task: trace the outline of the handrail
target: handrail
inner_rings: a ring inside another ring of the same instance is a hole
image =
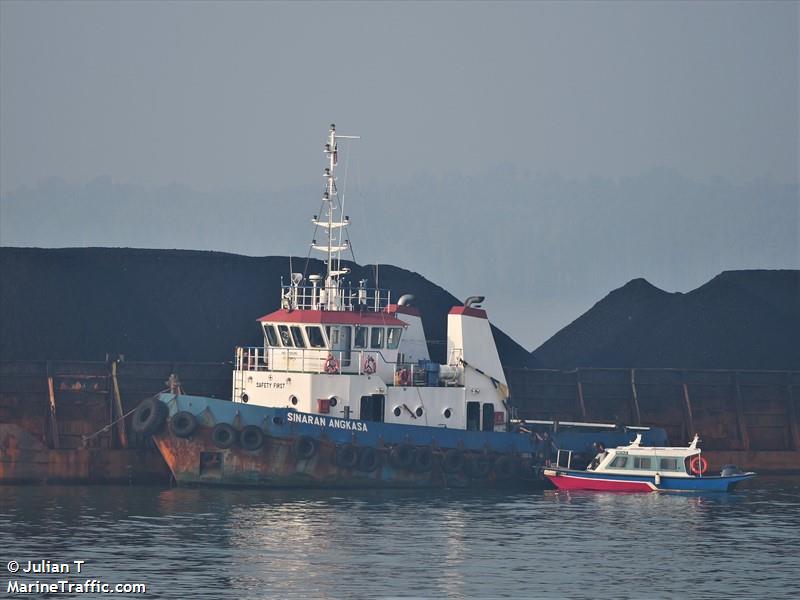
[[[346,351],[342,350],[332,351],[325,348],[281,348],[257,346],[236,347],[234,365],[235,371],[253,371],[294,372],[361,375],[368,374],[364,370],[368,356],[376,360],[376,373],[386,375],[387,385],[400,385],[404,387],[419,386],[427,386],[427,368],[416,363],[397,363],[388,361],[380,349],[363,349]],[[424,374],[420,383],[419,372]],[[332,357],[335,362],[329,362]]]
[[[282,307],[305,310],[319,310],[328,305],[328,300],[332,294],[335,299],[334,303],[338,310],[349,311],[361,311],[365,310],[379,312],[387,309],[391,303],[391,291],[379,288],[372,288],[354,287],[349,283],[347,287],[341,286],[287,285],[281,283],[281,297]]]

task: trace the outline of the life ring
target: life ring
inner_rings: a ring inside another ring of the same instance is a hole
[[[197,419],[192,413],[185,411],[180,411],[171,417],[169,424],[169,428],[174,436],[182,438],[187,438],[195,431],[198,425]]]
[[[242,448],[249,451],[255,451],[261,448],[264,443],[264,434],[260,428],[254,425],[249,425],[244,427],[240,434],[239,439]]]
[[[375,373],[377,367],[375,358],[371,355],[368,355],[364,362],[362,369],[365,374],[370,375]]]
[[[211,434],[212,443],[219,448],[226,449],[231,447],[236,443],[237,434],[236,430],[230,424],[224,423],[219,423],[213,427]]]
[[[139,405],[134,413],[132,423],[133,430],[137,433],[144,435],[150,435],[157,432],[163,424],[167,416],[168,410],[165,404],[154,398],[148,398]]]
[[[398,371],[398,376],[399,384],[404,387],[409,386],[410,382],[410,372],[408,368],[403,368]]]
[[[293,452],[297,458],[305,460],[311,458],[317,451],[317,443],[315,439],[307,436],[300,436],[293,443]]]
[[[696,475],[701,475],[705,473],[708,467],[708,463],[705,458],[698,454],[691,458],[689,465],[691,472]]]
[[[331,354],[329,354],[325,362],[324,367],[324,371],[329,374],[335,374],[339,372],[339,363],[335,357]]]

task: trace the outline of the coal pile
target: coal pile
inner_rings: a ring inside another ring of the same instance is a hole
[[[636,279],[611,293],[533,352],[532,356],[544,367],[566,369],[578,367],[626,367],[726,369],[800,370],[800,270],[750,270],[724,272],[702,286],[688,293],[666,293],[642,279]]]
[[[124,354],[127,360],[144,361],[218,362],[231,360],[236,345],[258,345],[263,342],[256,319],[278,308],[281,276],[288,280],[289,261],[288,257],[251,257],[215,252],[101,248],[67,249],[0,248],[0,360],[103,360],[107,354]],[[446,316],[450,308],[461,301],[416,273],[395,267],[380,265],[380,287],[390,289],[395,299],[405,293],[415,294],[423,319],[433,360],[445,362]],[[528,352],[495,327],[495,339],[504,365],[525,366],[530,357]],[[374,285],[373,268],[346,263],[352,269],[351,282],[367,279]],[[307,274],[324,272],[320,261],[311,260]],[[302,271],[306,260],[294,258],[294,271]]]

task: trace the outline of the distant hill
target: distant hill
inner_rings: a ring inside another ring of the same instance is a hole
[[[609,294],[588,311],[535,350],[532,355],[541,366],[551,368],[596,367],[664,367],[710,369],[800,369],[800,270],[749,270],[724,272],[702,286],[688,293],[666,293],[642,279],[636,279]]]
[[[235,345],[260,345],[262,337],[255,319],[278,308],[281,276],[289,273],[288,257],[250,257],[216,252],[103,248],[47,249],[0,247],[0,360],[102,360],[107,353],[119,353],[135,361],[231,361]],[[379,267],[380,287],[391,289],[394,299],[407,292],[416,296],[430,344],[431,357],[441,362],[445,362],[446,316],[450,308],[461,301],[416,273],[383,264]],[[529,362],[529,352],[495,327],[494,335],[504,365],[523,366]],[[352,270],[351,281],[374,280],[373,268],[348,263]],[[311,260],[308,273],[322,273],[322,263]],[[306,260],[294,258],[294,270],[303,270]]]

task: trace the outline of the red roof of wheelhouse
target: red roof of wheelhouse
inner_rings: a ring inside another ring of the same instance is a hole
[[[408,324],[385,312],[330,311],[310,310],[294,310],[280,309],[257,319],[261,322],[318,324],[331,325],[363,325],[404,327]]]

